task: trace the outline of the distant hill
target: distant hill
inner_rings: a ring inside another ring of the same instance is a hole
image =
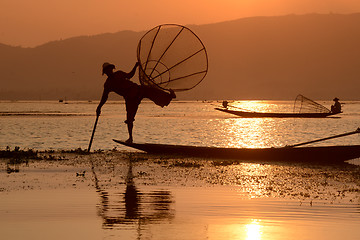
[[[247,18],[214,24],[188,26],[201,38],[207,49],[209,57],[209,71],[202,83],[192,90],[178,94],[179,99],[209,100],[214,99],[293,99],[300,93],[313,99],[329,100],[336,96],[343,100],[360,100],[360,14],[339,15],[335,14],[310,14],[308,15],[293,15],[274,17],[259,17]],[[136,60],[136,49],[138,41],[145,32],[122,31],[117,33],[78,37],[52,42],[33,48],[14,47],[0,44],[0,100],[49,99],[96,100],[100,98],[105,77],[101,75],[101,64],[106,61],[112,62],[121,70],[130,71]]]

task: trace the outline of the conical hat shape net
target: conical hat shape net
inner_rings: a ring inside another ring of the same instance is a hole
[[[177,25],[160,25],[150,30],[143,36],[139,42],[137,52],[138,60],[140,64],[139,73],[140,82],[145,85],[153,85],[163,89],[171,89],[175,91],[183,91],[191,89],[200,83],[207,73],[208,67],[208,60],[206,50],[200,39],[189,29],[183,26]]]
[[[328,113],[331,111],[322,105],[300,94],[296,97],[294,104],[294,112],[297,113]]]

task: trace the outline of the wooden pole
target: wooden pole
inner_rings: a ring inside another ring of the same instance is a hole
[[[98,114],[96,117],[96,118],[93,129],[91,138],[89,144],[88,148],[88,152],[90,152],[91,147],[93,139],[97,124],[99,116]]]
[[[357,129],[357,130],[350,132],[346,133],[333,136],[325,138],[315,140],[307,142],[297,144],[288,146],[286,147],[295,147],[304,145],[308,144],[322,141],[336,138],[350,135],[358,133],[360,133],[360,127],[358,128]]]

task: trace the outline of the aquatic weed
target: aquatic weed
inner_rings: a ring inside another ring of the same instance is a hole
[[[127,158],[132,162],[134,162],[145,161],[149,159],[148,157],[142,154],[134,153],[131,152],[127,153]]]
[[[177,167],[193,168],[199,168],[203,165],[194,162],[184,161],[175,161],[174,165],[173,163],[172,166]]]
[[[80,148],[68,150],[63,150],[60,152],[65,153],[73,153],[85,155],[85,154],[89,154],[89,153],[85,148],[83,151],[83,149],[79,147]]]
[[[217,166],[227,166],[237,164],[237,162],[229,160],[224,160],[226,161],[212,161],[212,165],[216,167]]]
[[[39,159],[38,152],[39,151],[35,151],[32,149],[24,150],[20,150],[20,148],[21,147],[17,146],[12,151],[8,145],[6,148],[6,150],[0,150],[0,158],[15,159],[16,159],[19,161],[21,161],[23,159]]]
[[[57,156],[49,154],[50,155],[45,155],[41,158],[44,160],[48,160],[52,161],[53,160],[58,160],[56,161],[60,160],[64,160],[67,158],[64,156]]]

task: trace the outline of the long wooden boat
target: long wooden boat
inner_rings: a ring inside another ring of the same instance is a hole
[[[214,108],[217,110],[231,114],[246,118],[262,118],[260,117],[267,118],[265,117],[274,118],[323,118],[334,115],[338,114],[339,113],[325,112],[327,113],[320,112],[322,113],[281,113],[261,112],[254,112],[238,110],[232,110],[225,108]]]
[[[181,156],[188,157],[192,157],[222,159],[232,159],[241,161],[262,162],[267,162],[271,161],[280,162],[303,162],[326,163],[331,164],[338,163],[342,163],[347,160],[358,158],[360,157],[360,145],[332,146],[304,147],[292,147],[270,148],[235,148],[213,147],[194,146],[182,145],[159,144],[143,143],[126,143],[123,141],[113,139],[113,141],[126,146],[153,154],[160,154]]]

